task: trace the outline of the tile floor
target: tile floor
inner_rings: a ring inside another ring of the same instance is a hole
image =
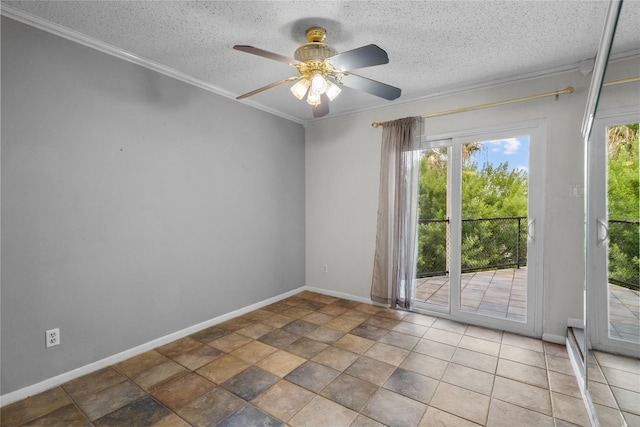
[[[1,426],[56,426],[60,425],[127,426],[332,426],[557,426],[590,425],[565,347],[534,339],[418,314],[392,310],[305,291],[294,296],[178,340],[1,409]]]

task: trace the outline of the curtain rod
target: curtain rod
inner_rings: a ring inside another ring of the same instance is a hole
[[[500,101],[455,109],[422,115],[421,118],[427,118],[462,112],[502,105],[528,100],[551,96],[558,96],[561,94],[570,94],[574,92],[574,88],[570,86],[565,89],[528,96],[516,98]],[[604,83],[604,86],[608,86],[623,83],[640,80],[640,76],[627,78]],[[385,122],[372,122],[372,127],[377,127],[382,126]]]

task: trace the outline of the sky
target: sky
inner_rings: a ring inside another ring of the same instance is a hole
[[[529,146],[529,136],[524,136],[498,140],[484,141],[483,145],[488,148],[475,153],[470,159],[477,163],[480,168],[486,161],[496,166],[501,163],[508,162],[508,170],[518,169],[522,169],[528,172],[529,166],[528,158]]]

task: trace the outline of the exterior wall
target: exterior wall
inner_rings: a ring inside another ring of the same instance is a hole
[[[161,337],[297,288],[304,285],[304,127],[3,17],[2,22],[2,218],[1,394],[5,395]],[[60,327],[62,345],[45,349],[45,330]]]

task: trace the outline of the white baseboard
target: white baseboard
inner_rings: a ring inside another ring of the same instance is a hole
[[[568,318],[567,321],[567,326],[571,328],[579,328],[583,329],[584,327],[584,321],[583,319],[573,318]]]
[[[217,317],[164,336],[127,350],[43,381],[0,396],[0,407],[13,403],[53,388],[72,380],[118,363],[158,347],[230,319],[237,317],[294,295],[306,289],[320,293],[326,293],[319,289],[304,286],[222,315]]]
[[[336,291],[313,287],[314,286],[304,286],[303,289],[322,294],[339,298],[355,301],[368,304],[380,306],[385,306],[371,300],[370,298],[360,297]]]
[[[544,333],[542,335],[542,340],[548,342],[564,345],[566,344],[566,338],[567,337],[554,334]]]

